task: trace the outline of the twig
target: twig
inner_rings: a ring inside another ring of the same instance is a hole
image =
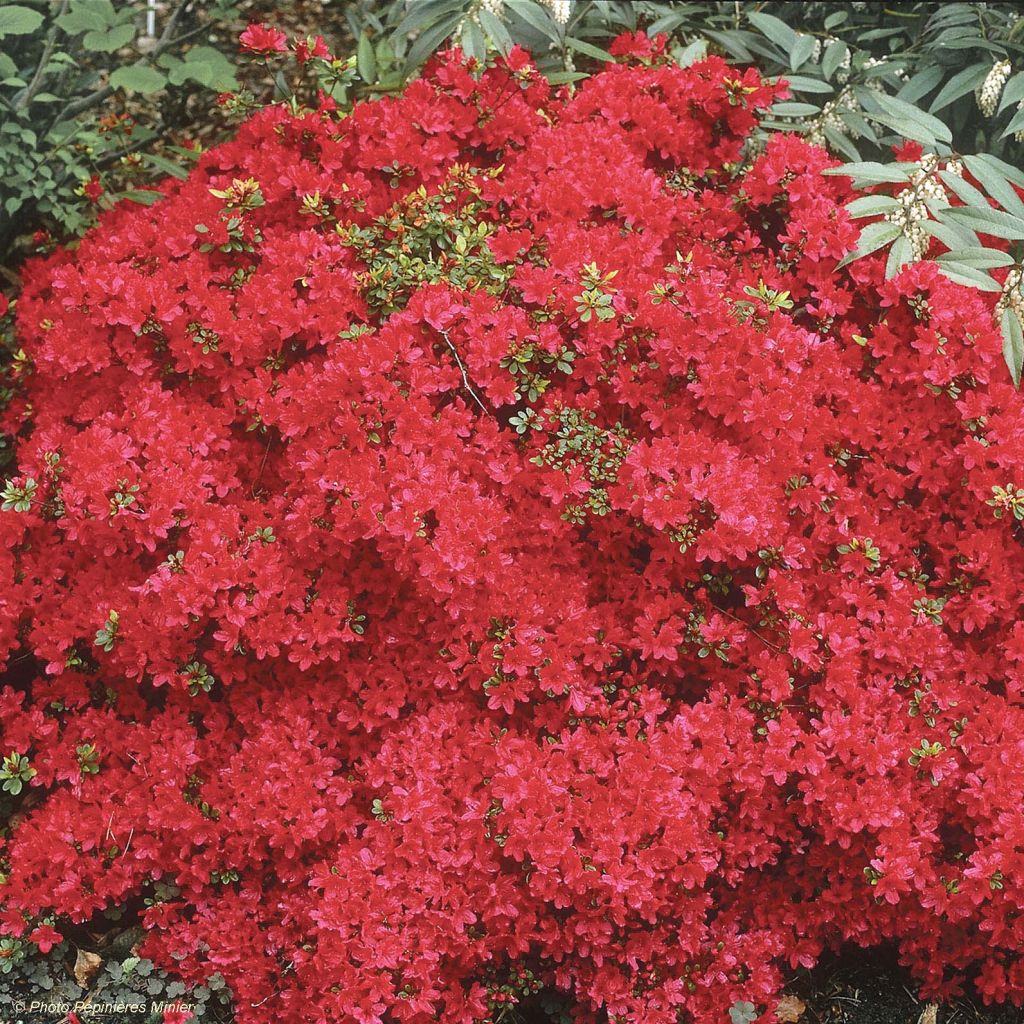
[[[465,367],[456,348],[445,331],[439,329],[438,333],[442,336],[452,353],[461,372],[465,388],[484,412],[490,416],[489,411],[474,389],[471,384]]]
[[[748,622],[740,617],[712,603],[711,607],[725,616],[742,625],[754,636],[767,646],[781,654],[788,655],[789,652],[768,640],[754,629]]]
[[[48,32],[42,55],[36,68],[32,79],[21,96],[14,104],[14,110],[26,109],[37,93],[41,84],[44,73],[54,49],[59,31],[58,21],[67,11],[69,4],[69,0],[63,0],[61,8],[54,20]]]

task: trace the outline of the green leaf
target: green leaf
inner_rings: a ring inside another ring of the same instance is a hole
[[[446,39],[457,29],[462,19],[457,13],[445,18],[420,34],[412,45],[406,59],[406,69],[410,70],[416,67],[437,48]]]
[[[990,292],[1001,292],[1001,286],[982,270],[973,266],[952,261],[936,261],[942,274],[955,283],[978,290]]]
[[[123,198],[149,207],[165,197],[159,192],[144,190],[128,190],[115,195],[115,198]]]
[[[447,16],[460,15],[465,6],[463,0],[421,0],[408,6],[408,12],[394,31],[397,36],[404,36],[414,32],[421,33]]]
[[[884,113],[873,113],[869,110],[864,111],[867,117],[885,124],[905,137],[920,142],[924,145],[935,146],[936,142],[950,143],[952,139],[950,128],[936,117],[907,102],[883,93],[877,93],[864,89],[861,94],[866,94],[868,101],[877,104]]]
[[[823,130],[826,139],[835,151],[851,160],[860,160],[860,154],[851,139],[839,132],[834,128],[828,125],[824,125]]]
[[[1024,240],[1024,219],[989,208],[964,207],[956,208],[951,207],[943,212],[942,220],[965,226],[974,231],[1010,240]]]
[[[854,184],[858,187],[862,187],[887,183],[894,183],[903,184],[909,182],[909,175],[914,166],[907,164],[885,164],[867,161],[846,163],[838,167],[825,169],[822,173],[828,175],[847,175],[854,179]]]
[[[797,71],[812,56],[815,44],[815,40],[813,36],[801,33],[797,36],[797,41],[790,52],[790,67],[793,72]]]
[[[363,32],[360,36],[357,48],[357,69],[364,83],[371,84],[377,81],[377,73],[375,53],[367,32]]]
[[[4,79],[15,75],[17,71],[17,66],[13,59],[8,55],[4,53],[0,53],[0,79]]]
[[[730,1024],[750,1024],[757,1019],[758,1015],[756,1008],[753,1004],[747,1001],[737,1001],[730,1007],[729,1012]]]
[[[116,89],[123,89],[127,91],[146,94],[155,92],[164,87],[166,80],[162,74],[153,68],[143,65],[132,65],[116,69],[110,76],[110,85]]]
[[[104,30],[92,30],[83,35],[82,44],[85,49],[92,51],[112,53],[128,45],[135,38],[135,27],[129,23]]]
[[[576,71],[561,71],[548,74],[545,76],[551,85],[558,85],[577,82],[582,80],[588,77],[585,73]]]
[[[910,241],[902,234],[895,241],[890,249],[886,265],[885,274],[886,278],[890,279],[896,276],[905,264],[911,261],[913,257],[913,251]]]
[[[830,94],[834,92],[834,88],[828,83],[819,78],[815,78],[808,76],[794,74],[786,76],[786,80],[792,91],[803,93],[826,93]]]
[[[1024,365],[1024,333],[1017,315],[1011,309],[1005,309],[1001,318],[1001,325],[1003,337],[1003,355],[1015,386],[1020,387],[1022,369]]]
[[[1024,187],[1024,171],[990,154],[984,153],[977,157],[991,166],[1008,181],[1019,186]]]
[[[947,80],[943,87],[930,104],[929,109],[933,113],[942,109],[961,97],[972,91],[983,82],[989,71],[991,65],[986,62],[972,65],[962,70]]]
[[[208,88],[220,91],[235,90],[238,84],[233,64],[221,51],[211,46],[198,45],[191,48],[185,55],[181,73]]]
[[[937,257],[936,262],[948,262],[961,264],[981,269],[1010,266],[1016,262],[1014,258],[1007,253],[1002,251],[978,246],[954,249]]]
[[[847,212],[854,218],[883,215],[900,206],[900,202],[893,197],[882,195],[870,195],[856,199],[846,205]]]
[[[813,104],[789,101],[785,101],[774,104],[771,109],[771,113],[777,116],[784,117],[792,117],[796,118],[813,116],[820,113],[820,108]]]
[[[798,43],[798,34],[787,24],[773,15],[755,11],[748,14],[748,20],[765,36],[781,48],[784,53],[792,53]]]
[[[984,195],[962,177],[947,170],[939,171],[939,177],[967,206],[988,207],[988,203]]]
[[[33,33],[43,24],[43,17],[40,13],[22,5],[11,4],[0,6],[0,37],[11,35],[24,35]]]
[[[686,68],[706,57],[708,48],[707,39],[699,38],[691,42],[684,48],[674,54],[677,64],[682,68]]]
[[[507,55],[513,45],[513,40],[507,29],[497,17],[486,8],[481,8],[477,15],[481,26],[501,54]]]
[[[1018,72],[1009,79],[1004,88],[1000,100],[999,109],[1000,111],[1013,104],[1021,102],[1024,98],[1024,72]]]
[[[579,39],[571,38],[566,38],[566,43],[568,47],[574,50],[592,58],[604,62],[614,62],[615,58],[605,50]]]
[[[921,225],[926,232],[936,238],[951,251],[962,248],[980,248],[980,241],[976,233],[962,225],[941,223],[933,220],[925,220]]]
[[[486,40],[479,24],[476,19],[468,18],[463,24],[461,35],[461,47],[466,57],[475,59],[481,64],[486,60],[487,50]]]
[[[984,155],[977,156],[969,155],[962,158],[971,173],[980,183],[991,197],[1006,211],[1017,216],[1024,217],[1024,204],[1011,184],[999,169]]]
[[[162,156],[155,154],[145,154],[144,159],[154,167],[167,175],[184,181],[188,176],[188,172],[183,168]]]
[[[898,89],[897,98],[918,105],[922,97],[928,93],[944,80],[946,69],[940,66],[932,65],[915,74]]]
[[[506,10],[525,22],[553,43],[557,44],[560,39],[559,28],[547,11],[533,0],[508,0]]]
[[[1024,130],[1024,105],[1015,112],[1015,113],[1006,127],[1002,132],[1000,136],[1002,138],[1020,131]]]
[[[855,250],[844,258],[837,266],[841,267],[870,254],[901,237],[901,229],[898,225],[885,221],[879,221],[866,226],[861,233]]]
[[[828,45],[825,49],[822,61],[822,70],[826,78],[831,79],[849,54],[849,48],[844,42],[837,40]]]

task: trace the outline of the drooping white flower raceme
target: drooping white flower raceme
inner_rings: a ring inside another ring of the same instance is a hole
[[[993,64],[984,81],[976,92],[976,98],[979,109],[986,118],[990,118],[994,115],[1005,84],[1011,73],[1011,63],[1007,60],[999,60]]]

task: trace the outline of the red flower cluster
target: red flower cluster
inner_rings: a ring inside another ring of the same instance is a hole
[[[983,300],[920,263],[886,283],[878,257],[835,269],[856,238],[825,152],[784,136],[745,167],[743,142],[776,89],[713,58],[681,71],[647,44],[569,94],[540,78],[521,53],[478,76],[449,56],[397,98],[357,104],[348,116],[267,108],[150,209],[116,206],[80,245],[32,265],[16,312],[27,361],[7,429],[20,431],[18,473],[4,491],[0,641],[11,675],[0,697],[3,753],[27,757],[17,823],[3,846],[2,931],[53,941],[42,920],[83,922],[110,906],[144,896],[148,955],[196,982],[219,970],[235,992],[240,1022],[478,1022],[539,991],[562,992],[585,1020],[720,1023],[737,999],[770,1013],[783,971],[841,945],[893,943],[931,995],[974,980],[986,998],[1020,1000],[1024,989],[1019,923],[1024,903],[1024,548],[1024,419]]]

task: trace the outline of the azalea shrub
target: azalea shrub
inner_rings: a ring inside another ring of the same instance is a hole
[[[713,57],[680,70],[654,41],[628,36],[613,46],[619,60],[574,90],[552,86],[518,49],[487,68],[444,54],[399,98],[309,109],[295,102],[261,110],[151,207],[119,204],[78,245],[30,264],[16,312],[22,356],[5,424],[18,446],[0,517],[3,799],[11,819],[3,842],[0,928],[10,944],[45,949],[127,906],[146,929],[138,954],[196,986],[223,977],[241,1022],[497,1022],[540,1000],[586,1021],[707,1023],[772,1015],[785,972],[839,947],[892,945],[932,998],[972,985],[987,1001],[1022,1000],[1024,657],[1024,415],[1004,368],[990,297],[948,281],[925,259],[886,281],[883,255],[838,267],[860,234],[844,208],[851,186],[822,149],[785,134],[751,157],[744,142],[783,88]]]

